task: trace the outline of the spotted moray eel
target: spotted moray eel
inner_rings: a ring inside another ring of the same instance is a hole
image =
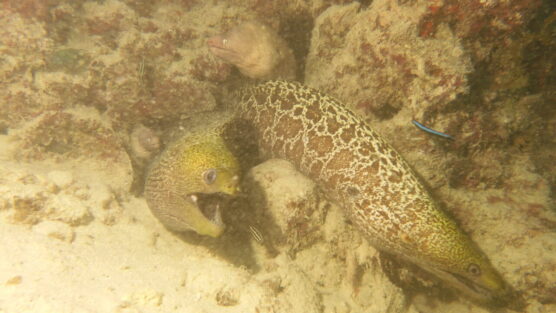
[[[238,117],[251,123],[257,135],[261,153],[267,157],[286,159],[321,186],[332,201],[343,207],[347,215],[364,234],[371,244],[377,248],[400,257],[416,264],[479,301],[498,303],[504,303],[511,295],[510,289],[483,253],[479,251],[467,235],[436,204],[404,159],[387,143],[363,121],[338,101],[313,89],[291,82],[272,81],[246,88],[239,92],[233,105]]]
[[[197,116],[194,126],[190,125],[188,130],[177,137],[150,165],[145,182],[144,196],[151,211],[167,228],[177,232],[192,230],[200,234],[215,237],[220,236],[224,230],[224,226],[219,207],[203,206],[198,204],[199,194],[207,194],[220,193],[232,195],[237,191],[240,168],[236,158],[227,147],[221,135],[222,129],[230,117],[225,114],[211,114],[210,116],[202,115]]]

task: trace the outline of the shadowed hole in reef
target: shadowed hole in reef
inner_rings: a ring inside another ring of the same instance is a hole
[[[244,266],[254,272],[258,272],[259,268],[254,257],[254,252],[249,239],[250,235],[246,227],[242,227],[248,217],[249,208],[244,205],[242,201],[235,201],[227,196],[219,194],[196,194],[198,199],[197,202],[202,211],[209,207],[219,205],[222,215],[222,219],[226,227],[225,231],[220,237],[215,238],[199,235],[191,231],[187,232],[179,233],[179,237],[190,244],[204,246],[219,257],[236,266]]]
[[[314,22],[313,18],[307,15],[300,15],[288,16],[283,24],[283,26],[279,33],[288,44],[293,51],[296,60],[297,70],[296,76],[300,82],[304,80],[306,58],[309,51],[311,36],[311,31],[313,28]]]
[[[456,300],[457,298],[453,291],[444,286],[439,279],[411,263],[403,261],[396,257],[387,253],[381,252],[379,259],[380,266],[385,274],[392,283],[403,290],[406,295],[411,298],[419,294],[424,294],[430,297],[437,298],[444,302],[451,302]]]
[[[387,120],[393,118],[401,109],[402,105],[401,103],[393,102],[387,102],[389,103],[385,103],[382,105],[377,107],[373,112],[377,118],[378,117],[381,120]]]
[[[241,172],[246,173],[249,169],[262,162],[261,156],[259,155],[258,142],[259,141],[257,132],[249,121],[242,119],[234,119],[225,125],[222,135],[227,147],[240,163]]]
[[[214,211],[216,206],[219,206],[225,226],[225,231],[220,237],[214,238],[199,235],[193,232],[185,232],[178,234],[181,239],[191,244],[204,246],[219,257],[232,264],[239,267],[243,266],[253,272],[260,271],[260,266],[256,261],[253,248],[254,241],[252,229],[256,229],[258,233],[263,239],[260,243],[263,247],[268,257],[275,257],[278,252],[268,231],[269,225],[273,224],[272,219],[264,213],[266,205],[258,201],[254,204],[252,201],[248,201],[246,197],[240,196],[234,198],[223,194],[200,194],[195,194],[197,197],[197,202],[201,211],[206,212]],[[255,192],[252,188],[245,193],[261,195],[264,198],[264,192],[261,190]],[[242,185],[242,190],[246,190],[246,187]],[[266,204],[266,198],[262,200]]]
[[[521,54],[522,58],[522,65],[527,69],[526,71],[529,75],[529,83],[528,87],[531,93],[543,92],[547,90],[553,90],[553,87],[556,83],[556,40],[554,40],[556,33],[556,20],[554,13],[556,10],[556,2],[552,0],[544,0],[534,16],[527,26],[529,42],[525,46]]]
[[[355,2],[359,2],[363,8],[364,8],[368,7],[371,3],[372,5],[373,0],[358,0]],[[404,4],[399,2],[407,2],[407,0],[401,1],[399,0],[398,3],[402,4]]]

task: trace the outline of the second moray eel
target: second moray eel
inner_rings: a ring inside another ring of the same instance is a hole
[[[168,228],[175,231],[182,231],[193,230],[200,234],[218,238],[225,228],[221,217],[220,208],[216,207],[204,208],[197,203],[199,193],[214,193],[235,194],[238,188],[240,168],[236,158],[228,149],[221,135],[223,125],[228,121],[227,116],[220,114],[213,114],[209,116],[203,115],[197,118],[194,126],[169,145],[159,157],[155,159],[150,167],[146,178],[144,194],[149,207],[155,216]]]

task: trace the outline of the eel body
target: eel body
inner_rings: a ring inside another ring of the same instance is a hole
[[[265,157],[281,158],[290,161],[302,172],[318,183],[332,200],[344,208],[347,215],[366,236],[370,243],[378,249],[396,255],[416,264],[479,301],[502,303],[510,296],[510,289],[485,256],[462,230],[438,207],[403,158],[363,121],[338,101],[315,90],[296,83],[272,81],[241,90],[233,104],[236,115],[252,124],[257,134],[261,152]]]
[[[202,119],[193,127],[173,141],[150,166],[146,179],[144,193],[147,203],[153,214],[168,228],[175,231],[185,231],[192,230],[200,234],[215,237],[221,236],[224,228],[219,207],[201,207],[197,201],[200,193],[208,194],[221,193],[233,195],[238,190],[239,174],[240,168],[237,160],[227,147],[221,135],[223,125],[229,119],[224,115],[212,114],[210,118]]]

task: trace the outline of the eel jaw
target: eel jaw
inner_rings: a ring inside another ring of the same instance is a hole
[[[204,217],[217,226],[224,228],[225,226],[223,222],[221,212],[221,208],[220,210],[221,205],[220,201],[203,201],[206,199],[200,199],[200,197],[207,196],[211,194],[202,194],[198,193],[189,195],[191,200],[197,207]]]
[[[505,306],[514,309],[522,308],[524,305],[522,301],[510,287],[506,284],[494,287],[495,283],[490,285],[488,281],[485,286],[474,282],[460,274],[438,269],[432,269],[429,267],[424,267],[445,281],[449,282],[451,286],[463,293],[463,295],[484,305],[496,307],[503,307]]]
[[[245,57],[242,55],[246,54],[232,47],[229,39],[222,35],[218,35],[210,38],[207,40],[207,44],[210,50],[213,54],[229,63],[236,65],[241,63]]]
[[[193,193],[185,196],[198,212],[196,222],[190,228],[199,234],[209,236],[215,238],[220,236],[224,232],[225,226],[224,221],[223,223],[221,208],[226,205],[227,195],[220,193]]]

